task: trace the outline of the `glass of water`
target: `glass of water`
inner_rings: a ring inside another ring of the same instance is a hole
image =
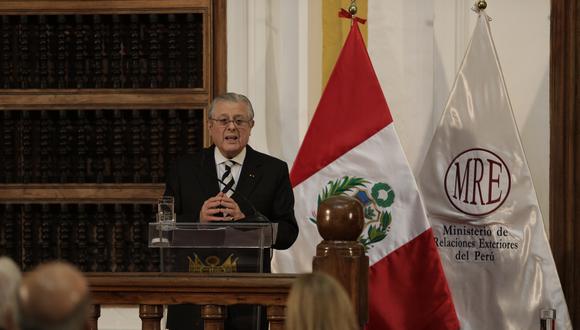
[[[174,208],[174,196],[164,196],[159,199],[157,204],[158,208],[157,217],[157,222],[163,225],[174,225],[176,220]]]

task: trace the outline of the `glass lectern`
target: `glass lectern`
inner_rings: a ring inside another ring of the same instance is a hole
[[[161,248],[161,271],[166,272],[194,272],[199,273],[222,272],[264,272],[264,264],[270,262],[269,255],[265,255],[275,242],[277,231],[277,223],[218,222],[202,223],[157,222],[149,224],[149,248]]]
[[[275,242],[278,224],[266,222],[254,223],[237,222],[183,223],[171,221],[162,221],[149,224],[149,248],[160,248],[160,267],[162,272],[229,273],[242,272],[262,273],[269,270],[270,256],[270,248]],[[228,317],[226,321],[226,329],[229,321],[248,329],[267,329],[261,307],[252,305],[233,305],[228,307]],[[169,312],[172,316],[172,320],[201,328],[203,327],[199,314],[199,306],[183,305],[181,306],[170,306]]]

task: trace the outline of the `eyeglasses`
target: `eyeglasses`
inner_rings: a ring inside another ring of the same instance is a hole
[[[213,121],[220,127],[225,127],[229,126],[230,123],[233,123],[236,127],[241,128],[247,128],[249,127],[252,120],[236,119],[229,119],[225,118],[217,119],[211,118],[209,119]]]

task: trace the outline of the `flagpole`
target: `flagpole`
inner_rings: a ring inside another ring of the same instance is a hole
[[[355,16],[358,10],[358,6],[356,4],[356,0],[352,0],[348,8],[349,13],[353,16]]]
[[[358,6],[356,4],[356,0],[351,0],[351,2],[348,8],[348,11],[343,8],[341,8],[338,14],[339,17],[351,19],[352,23],[351,26],[353,25],[355,21],[356,21],[362,24],[365,24],[366,20],[355,16],[358,10]]]
[[[351,2],[348,8],[348,12],[352,15],[351,25],[353,25],[355,23],[355,19],[354,19],[358,10],[358,7],[356,3],[356,0],[351,0]]]

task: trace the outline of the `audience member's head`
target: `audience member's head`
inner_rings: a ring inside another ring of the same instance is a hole
[[[316,273],[307,274],[298,278],[293,285],[288,298],[286,316],[286,330],[356,330],[360,328],[357,325],[353,307],[349,298],[343,287],[332,277],[323,273]]]
[[[89,301],[89,291],[88,284],[82,273],[70,264],[62,262],[50,262],[39,266],[30,273],[25,274],[20,286],[18,294],[19,306],[19,320],[20,330],[51,330],[55,329],[64,330],[73,330],[83,329],[87,321]]]
[[[13,260],[7,257],[0,257],[0,329],[4,329],[13,328],[16,321],[16,294],[21,278],[21,272],[20,270]]]

